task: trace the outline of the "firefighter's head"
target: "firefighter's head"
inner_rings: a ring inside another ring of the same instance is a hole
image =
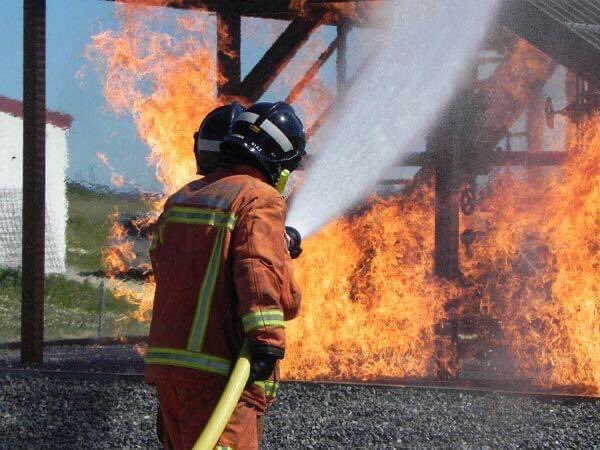
[[[262,170],[271,184],[275,185],[282,171],[287,170],[291,172],[297,168],[305,154],[305,135],[302,123],[291,106],[283,101],[275,103],[258,103],[252,106],[234,118],[231,130],[224,140],[221,146],[222,154],[225,161],[234,162],[244,162],[255,166]]]
[[[207,175],[215,170],[219,164],[221,155],[220,152],[220,145],[224,138],[229,133],[233,120],[245,110],[239,103],[235,102],[228,105],[221,106],[213,110],[205,117],[196,133],[194,133],[194,153],[197,169],[197,174],[202,175]]]

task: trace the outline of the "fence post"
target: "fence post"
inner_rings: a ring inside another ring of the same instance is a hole
[[[106,282],[102,281],[99,286],[99,293],[98,316],[98,337],[103,339],[104,335],[104,321],[105,299],[105,283]]]

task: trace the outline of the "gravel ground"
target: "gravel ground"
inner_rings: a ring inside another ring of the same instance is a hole
[[[279,399],[266,417],[264,449],[343,448],[412,448],[416,447],[471,448],[561,447],[600,448],[600,400],[544,399],[489,393],[471,393],[430,389],[395,389],[333,385],[284,384]],[[100,448],[104,449],[139,448],[158,448],[154,436],[154,391],[136,379],[83,378],[10,375],[0,375],[0,448]]]

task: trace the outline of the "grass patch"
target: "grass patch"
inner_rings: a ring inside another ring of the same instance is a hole
[[[82,283],[68,279],[60,275],[50,275],[46,277],[45,291],[46,295],[45,304],[45,340],[72,338],[96,337],[98,329],[98,313],[99,291],[97,287],[88,282]],[[20,337],[20,318],[21,302],[20,273],[15,270],[0,270],[0,330],[0,341],[18,341]],[[147,334],[149,327],[128,317],[135,307],[115,298],[107,289],[105,294],[105,320],[104,331],[106,336],[141,335]]]
[[[101,258],[101,248],[106,245],[106,240],[111,224],[107,217],[117,208],[120,214],[144,213],[150,210],[149,205],[132,195],[128,195],[93,191],[77,184],[69,183],[67,187],[68,211],[67,234],[67,265],[83,271],[95,271],[101,269],[102,265]]]

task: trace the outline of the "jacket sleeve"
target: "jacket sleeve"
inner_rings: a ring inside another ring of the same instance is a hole
[[[236,290],[239,300],[236,311],[242,322],[244,330],[252,346],[269,350],[283,358],[285,346],[284,320],[289,320],[297,316],[300,303],[300,294],[293,276],[290,257],[286,247],[284,224],[285,220],[285,202],[279,195],[262,198],[257,198],[250,203],[239,216],[232,238],[233,256],[233,272]]]

